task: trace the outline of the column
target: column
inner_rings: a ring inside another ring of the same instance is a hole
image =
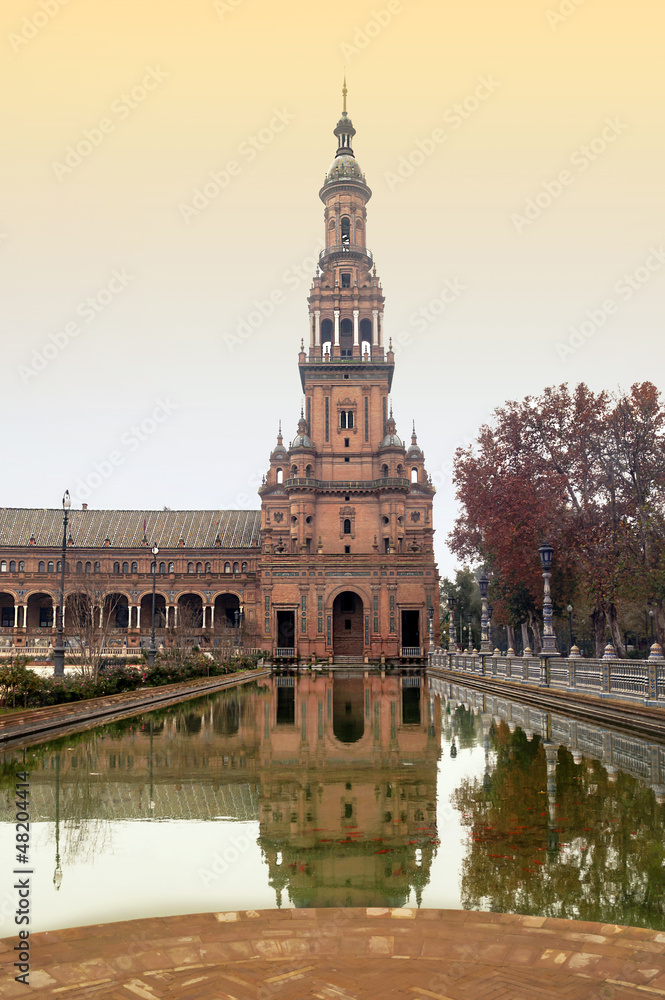
[[[177,627],[177,613],[178,607],[176,603],[174,606],[173,604],[173,628]]]
[[[128,623],[127,628],[130,629],[132,628],[132,621],[133,617],[132,613],[134,609],[134,606],[130,605],[128,605]]]
[[[18,624],[18,607],[16,603],[14,603],[14,614],[13,627],[16,628]]]
[[[202,605],[202,624],[201,626],[204,630],[206,626],[206,605]]]
[[[316,309],[314,315],[315,319],[314,342],[314,346],[320,347],[320,310]]]
[[[378,346],[379,342],[378,321],[378,310],[373,308],[372,313],[372,340],[373,346]]]
[[[213,603],[211,606],[210,604],[210,628],[214,630],[214,619],[215,607]]]
[[[359,347],[359,310],[354,308],[353,313],[353,343],[354,347]]]
[[[340,312],[337,308],[334,311],[334,346],[339,347],[340,343]]]
[[[25,604],[21,607],[23,607],[23,627],[27,629],[28,615],[28,606],[29,605]]]
[[[139,630],[140,629],[141,621],[141,606],[140,603],[137,607],[137,619],[136,626]]]

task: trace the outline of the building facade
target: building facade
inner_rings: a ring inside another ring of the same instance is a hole
[[[267,650],[277,657],[414,660],[426,654],[431,634],[438,635],[438,575],[433,553],[432,487],[414,429],[408,444],[398,435],[389,400],[394,372],[394,353],[384,337],[384,296],[367,240],[369,189],[352,147],[355,130],[347,112],[345,108],[334,131],[338,146],[320,194],[324,207],[325,244],[309,294],[309,331],[297,358],[304,399],[295,436],[286,445],[280,430],[260,492],[261,511],[90,511],[72,511],[67,539],[65,629],[80,631],[81,607],[108,636],[108,646],[133,648],[146,643],[152,622],[152,544],[156,545],[156,620],[160,641],[167,643],[186,626],[192,642],[206,647],[231,634],[234,644]],[[54,638],[63,524],[61,511],[0,510],[0,647],[48,646]]]

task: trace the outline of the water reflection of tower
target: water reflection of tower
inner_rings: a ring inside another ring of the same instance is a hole
[[[336,672],[330,674],[277,676],[269,680],[270,700],[261,752],[262,775],[259,843],[268,865],[279,906],[284,888],[295,906],[331,906],[404,905],[413,890],[419,905],[436,848],[436,766],[440,748],[440,719],[431,713],[424,677],[393,674],[383,677],[370,671]]]

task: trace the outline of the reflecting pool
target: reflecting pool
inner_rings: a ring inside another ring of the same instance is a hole
[[[0,848],[6,860],[14,853],[14,775],[24,768],[30,772],[33,931],[155,915],[282,906],[414,906],[485,909],[665,928],[665,746],[422,675],[337,670],[330,674],[278,675],[179,706],[145,714],[1,757]],[[14,933],[15,890],[6,864],[0,906],[0,937]]]

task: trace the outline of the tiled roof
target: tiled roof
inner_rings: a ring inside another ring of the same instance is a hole
[[[182,538],[186,548],[214,548],[217,535],[221,538],[221,548],[243,548],[259,545],[260,510],[185,511],[165,510],[161,511],[71,510],[68,531],[75,546],[82,548],[104,547],[107,536],[112,548],[140,548],[145,534],[150,544],[156,543],[162,549],[177,548]],[[33,535],[37,546],[60,548],[62,541],[63,512],[57,509],[0,508],[0,546],[27,546]]]

